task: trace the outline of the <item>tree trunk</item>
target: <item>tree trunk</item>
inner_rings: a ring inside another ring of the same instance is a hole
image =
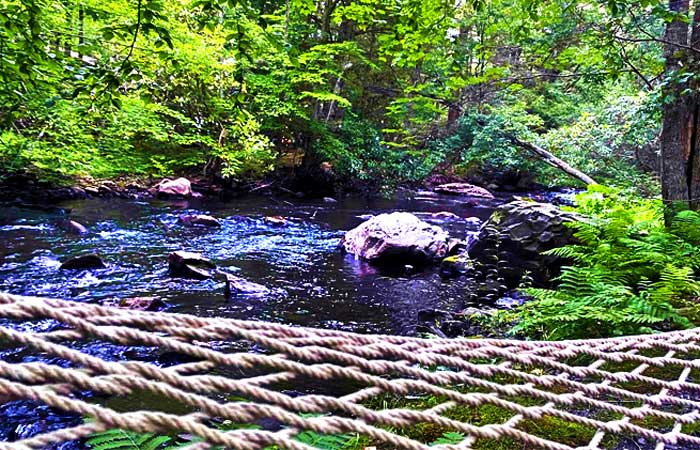
[[[663,122],[661,138],[661,161],[660,168],[662,188],[662,196],[666,209],[665,215],[667,223],[674,217],[677,212],[686,209],[698,209],[700,195],[700,175],[697,146],[700,105],[696,93],[691,93],[693,87],[687,82],[671,80],[664,89]],[[666,76],[670,77],[683,71],[694,70],[691,66],[693,62],[686,48],[691,44],[697,42],[699,37],[694,35],[689,38],[689,22],[682,17],[688,17],[690,9],[689,0],[669,0],[669,9],[679,15],[667,25],[664,37],[665,45],[664,51]],[[697,29],[697,17],[694,18],[693,35]]]
[[[570,176],[575,178],[581,181],[587,185],[591,185],[598,184],[591,177],[580,171],[541,147],[538,146],[529,142],[523,141],[514,136],[507,136],[511,142],[517,146],[529,151],[545,162],[561,170]]]

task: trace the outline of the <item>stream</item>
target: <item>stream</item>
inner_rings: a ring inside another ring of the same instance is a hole
[[[479,224],[468,217],[486,220],[497,205],[510,199],[504,196],[490,202],[425,193],[400,194],[393,199],[348,198],[334,204],[316,200],[287,200],[251,196],[226,202],[199,199],[166,201],[160,200],[87,199],[64,202],[47,211],[15,206],[0,206],[0,292],[102,303],[136,296],[155,296],[165,301],[167,311],[209,316],[268,321],[368,333],[416,334],[418,311],[435,309],[456,310],[464,307],[465,281],[441,279],[436,267],[408,275],[387,274],[338,250],[339,241],[346,231],[360,224],[369,214],[405,210],[446,229],[452,237],[464,239],[478,230]],[[272,296],[224,298],[222,282],[175,279],[168,275],[167,254],[176,250],[198,251],[216,263],[219,269],[271,288]],[[0,441],[20,439],[78,422],[82,419],[26,400],[0,404]],[[139,359],[162,365],[172,364],[152,349],[124,347],[95,343],[81,350],[108,360]],[[108,267],[96,270],[60,270],[59,265],[68,257],[96,250]],[[177,221],[182,214],[210,214],[221,220],[221,228],[185,227]],[[26,349],[0,347],[0,359],[12,362],[43,360]],[[0,325],[31,331],[46,331],[55,326],[50,320],[16,323],[0,318]],[[70,219],[85,225],[90,232],[81,236],[70,232],[64,225]],[[263,219],[267,216],[284,216],[288,221],[285,226],[272,226]],[[441,211],[453,212],[460,218],[436,219],[432,214]],[[83,448],[74,442],[55,447],[64,449]]]

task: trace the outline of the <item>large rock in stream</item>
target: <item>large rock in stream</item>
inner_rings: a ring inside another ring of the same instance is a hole
[[[153,187],[151,190],[159,196],[166,197],[199,197],[202,195],[192,190],[191,182],[186,178],[182,177],[174,180],[164,179]]]
[[[402,264],[423,264],[446,257],[448,247],[448,234],[440,228],[423,221],[414,215],[406,212],[396,212],[388,214],[381,214],[371,218],[354,229],[347,232],[342,243],[344,248],[348,252],[371,262],[379,263],[390,262],[398,262]]]
[[[202,280],[211,278],[214,274],[215,264],[200,254],[191,252],[181,251],[175,251],[168,254],[169,271],[171,276],[175,277]]]
[[[551,249],[574,243],[573,231],[565,223],[581,220],[580,216],[573,213],[564,211],[550,204],[518,200],[500,206],[482,227],[477,238],[468,249],[469,256],[486,265],[496,265],[499,275],[508,287],[515,287],[527,271],[537,285],[545,284],[558,272],[562,264],[561,258],[541,253]]]

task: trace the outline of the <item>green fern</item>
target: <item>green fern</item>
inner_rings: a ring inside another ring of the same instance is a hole
[[[87,439],[86,446],[93,450],[179,450],[202,440],[201,438],[195,436],[187,439],[176,439],[170,436],[147,433],[140,433],[119,429],[113,429],[93,434]],[[295,439],[300,442],[322,450],[341,450],[352,447],[361,437],[357,434],[322,434],[307,430],[298,434]],[[222,431],[245,429],[261,429],[256,424],[240,424],[226,421],[215,426]],[[214,446],[214,450],[223,450],[222,446]],[[268,447],[267,450],[273,450],[277,447]]]
[[[86,445],[93,450],[161,450],[166,448],[173,440],[171,437],[163,435],[157,435],[149,433],[138,433],[126,430],[118,429],[112,429],[106,431],[93,434],[86,440]]]
[[[460,443],[466,439],[465,435],[459,432],[445,432],[442,436],[430,444],[431,446],[440,445],[456,445]]]
[[[352,442],[358,439],[358,435],[349,433],[345,434],[322,434],[306,430],[297,435],[295,439],[300,442],[322,450],[341,450],[350,447]]]
[[[662,204],[655,200],[630,200],[606,188],[598,187],[579,197],[579,214],[588,214],[586,220],[571,225],[580,244],[554,249],[546,253],[570,260],[571,266],[563,268],[554,289],[524,289],[535,299],[515,312],[519,322],[513,332],[553,339],[613,336],[646,332],[655,329],[682,328],[691,326],[691,320],[683,315],[687,312],[698,315],[693,299],[700,296],[700,281],[697,276],[700,269],[700,214],[693,212],[682,212],[668,229],[664,226]]]

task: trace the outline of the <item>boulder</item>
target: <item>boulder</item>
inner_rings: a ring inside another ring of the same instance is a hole
[[[60,269],[69,270],[76,270],[99,269],[106,268],[106,266],[102,259],[96,254],[86,254],[73,257],[66,260],[61,264]]]
[[[434,188],[435,192],[451,195],[475,197],[490,199],[495,199],[492,193],[481,187],[466,183],[448,183],[439,185]]]
[[[157,297],[145,296],[147,297],[136,297],[126,298],[119,301],[118,307],[126,309],[146,311],[157,311],[163,309],[166,305],[162,300]]]
[[[253,297],[266,296],[272,293],[270,289],[260,284],[249,281],[241,277],[229,274],[226,274],[224,295],[227,298],[238,296],[244,296]]]
[[[334,199],[336,198],[328,197],[324,197],[323,200],[324,203],[333,204],[338,203],[338,200]]]
[[[192,215],[183,215],[179,216],[178,221],[186,226],[195,226],[218,227],[222,226],[219,220],[214,217],[209,215],[199,214]]]
[[[406,212],[397,212],[388,214],[381,214],[373,217],[346,233],[343,242],[344,249],[348,252],[371,262],[399,261],[403,264],[422,264],[443,258],[447,253],[448,234],[440,228],[423,221],[414,215]]]
[[[174,180],[164,179],[153,187],[157,195],[164,196],[179,196],[184,197],[195,196],[192,190],[191,183],[188,179],[181,177]]]
[[[180,278],[184,278],[202,280],[210,278],[214,275],[215,264],[200,254],[191,252],[181,251],[175,251],[168,254],[169,271],[171,276]]]
[[[525,272],[529,272],[536,285],[546,284],[560,268],[563,261],[556,257],[540,254],[554,248],[574,243],[573,230],[566,226],[567,222],[577,221],[581,218],[573,213],[564,211],[550,204],[517,200],[499,207],[484,225],[468,250],[471,257],[486,264],[497,264],[498,276],[504,279],[506,286],[513,288],[517,286]]]

